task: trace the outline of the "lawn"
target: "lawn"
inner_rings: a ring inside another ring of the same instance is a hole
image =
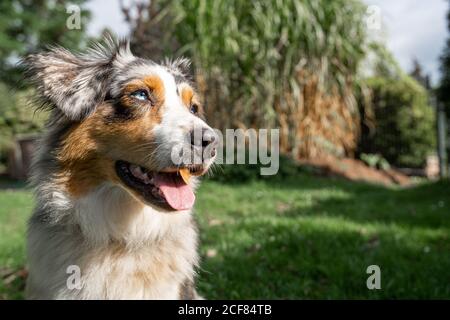
[[[423,183],[407,189],[391,188],[313,176],[305,173],[299,173],[284,179],[271,179],[241,183],[226,184],[214,181],[205,181],[199,191],[195,214],[200,225],[202,262],[199,272],[199,290],[207,299],[249,299],[276,298],[327,299],[340,298],[361,299],[450,298],[450,182]],[[0,272],[6,273],[10,270],[20,270],[24,264],[24,241],[26,220],[32,206],[31,192],[19,186],[3,183],[0,195]],[[0,282],[0,298],[22,298],[23,277],[9,278]],[[381,290],[370,290],[365,286],[368,275],[365,271],[369,265],[378,265],[381,269]]]

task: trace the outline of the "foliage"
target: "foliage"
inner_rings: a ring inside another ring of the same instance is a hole
[[[393,189],[318,177],[299,173],[280,180],[274,179],[228,184],[205,180],[198,190],[195,215],[200,227],[200,250],[202,255],[198,289],[208,299],[426,299],[449,298],[450,288],[447,280],[450,276],[450,244],[448,237],[450,230],[450,215],[449,182],[428,183],[405,189]],[[25,263],[25,227],[32,205],[31,190],[5,188],[0,182],[0,269],[20,270]],[[23,279],[18,277],[8,285],[0,277],[0,298],[23,298]],[[382,271],[382,290],[367,290],[367,266],[378,264]]]
[[[31,108],[27,106],[26,99],[31,93],[25,87],[21,71],[16,65],[20,58],[29,53],[44,49],[45,47],[58,44],[69,49],[77,49],[84,46],[87,40],[85,29],[91,14],[83,8],[84,0],[73,0],[69,2],[58,0],[53,1],[45,0],[34,1],[30,0],[1,0],[0,5],[0,82],[0,94],[1,98],[0,103],[0,166],[4,165],[8,150],[13,141],[13,136],[20,134],[38,132],[43,125],[46,114],[35,114]],[[68,19],[72,13],[67,11],[69,4],[80,7],[81,29],[69,30],[66,25]]]
[[[384,170],[389,170],[390,166],[389,162],[380,155],[378,154],[368,154],[362,153],[360,156],[361,160],[367,164],[369,166],[373,168],[378,168]]]
[[[135,1],[131,2],[127,1],[119,0],[119,4],[125,20],[131,27],[131,37],[130,41],[132,52],[139,56],[150,58],[157,61],[162,59],[166,56],[172,56],[179,46],[177,39],[173,36],[172,32],[174,25],[170,1],[162,1],[158,0],[146,1]]]
[[[441,79],[440,84],[437,90],[437,94],[439,102],[444,104],[444,106],[447,118],[447,139],[450,140],[450,37],[447,40],[445,49],[441,57]],[[450,7],[447,13],[447,28],[450,32]],[[450,154],[450,141],[447,144],[447,153]],[[450,6],[450,0],[449,3]]]
[[[71,49],[77,49],[85,37],[85,27],[89,19],[89,12],[85,10],[81,7],[81,30],[68,30],[66,26],[66,21],[70,15],[66,12],[67,2],[59,0],[54,1],[42,0],[2,0],[0,3],[0,80],[4,81],[14,87],[20,78],[20,73],[16,66],[18,59],[28,53],[42,49],[46,46],[58,44]],[[87,0],[71,0],[69,4],[82,6]]]
[[[383,42],[373,42],[369,44],[370,49],[369,56],[367,60],[368,65],[367,68],[371,73],[370,75],[373,76],[387,78],[397,78],[403,75],[404,73],[399,64],[392,53]]]
[[[424,72],[423,68],[419,61],[417,59],[413,59],[413,68],[411,72],[410,71],[410,76],[426,89],[429,90],[431,89],[430,76]]]
[[[442,73],[441,82],[438,91],[439,100],[445,104],[448,118],[450,119],[450,37],[447,41],[446,46],[443,53],[441,57],[441,75]],[[447,19],[448,31],[450,31],[450,8],[447,14]],[[450,0],[449,3],[450,5]]]
[[[219,165],[213,169],[214,173],[211,175],[211,179],[218,182],[235,183],[242,183],[261,180],[276,179],[281,181],[284,179],[297,175],[302,172],[307,172],[313,169],[299,166],[296,161],[284,155],[280,155],[279,159],[279,169],[275,176],[267,176],[261,175],[261,168],[267,165],[255,164],[225,164]]]
[[[433,152],[435,144],[435,122],[433,109],[428,103],[428,96],[425,89],[409,76],[404,75],[398,78],[376,77],[367,80],[367,85],[371,92],[371,99],[375,121],[374,126],[363,125],[363,133],[360,145],[360,151],[364,153],[381,154],[389,163],[399,166],[419,167],[424,164],[428,155]]]
[[[34,112],[34,111],[29,104],[29,98],[32,92],[30,90],[19,92],[14,92],[5,85],[0,82],[0,95],[3,99],[0,99],[0,164],[4,165],[6,161],[8,152],[12,146],[15,136],[23,134],[35,133],[40,131],[43,128],[47,115],[44,111],[38,112]]]
[[[295,157],[312,157],[327,153],[343,155],[354,152],[359,131],[359,112],[353,94],[359,66],[366,53],[365,7],[360,0],[315,1],[299,0],[240,1],[219,0],[215,1],[195,0],[184,0],[178,1],[161,0],[153,2],[155,15],[151,15],[152,8],[141,8],[145,13],[142,17],[154,16],[153,20],[162,22],[166,33],[173,35],[179,48],[179,54],[188,55],[194,62],[197,83],[207,106],[207,119],[217,128],[256,128],[281,127],[281,151],[288,152]],[[163,38],[150,35],[151,28],[138,27],[146,24],[139,20],[132,23],[133,35],[141,45],[149,42],[167,45]]]

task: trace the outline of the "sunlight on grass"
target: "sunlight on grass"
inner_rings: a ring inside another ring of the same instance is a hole
[[[449,182],[424,183],[409,189],[390,188],[316,177],[302,174],[282,181],[274,180],[227,184],[206,180],[199,189],[195,215],[200,227],[202,263],[199,272],[199,289],[207,299],[224,298],[352,298],[448,298],[450,294],[448,280],[450,273],[449,237],[450,225]],[[26,220],[32,209],[31,191],[18,188],[0,190],[0,268],[20,269],[24,264],[24,243]],[[373,263],[379,265],[382,272],[382,290],[369,291],[366,287],[366,268]],[[22,298],[23,279],[10,284],[0,283],[0,293],[3,297]]]
[[[23,279],[17,278],[9,281],[10,277],[15,277],[14,273],[23,268],[25,261],[25,243],[26,221],[30,214],[32,209],[32,197],[31,192],[20,190],[7,190],[0,191],[0,287],[0,299],[5,298],[15,299],[23,297],[22,291],[23,289]]]
[[[205,184],[199,194],[198,213],[201,228],[203,258],[200,287],[208,298],[416,298],[449,297],[450,289],[444,278],[448,278],[450,262],[448,254],[450,247],[448,243],[449,225],[448,219],[450,199],[445,190],[449,183],[424,184],[412,189],[391,189],[375,186],[301,176],[294,180],[275,183],[256,182],[240,185]],[[366,267],[372,264],[380,265],[383,275],[383,290],[371,291],[366,288]]]
[[[26,191],[2,191],[0,194],[0,234],[2,235],[0,238],[0,259],[2,267],[17,267],[23,264],[25,231],[26,221],[30,214],[32,209],[32,197],[30,193]]]

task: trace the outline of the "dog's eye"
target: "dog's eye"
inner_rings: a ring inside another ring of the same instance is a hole
[[[131,94],[132,97],[137,98],[137,99],[142,101],[149,100],[149,98],[148,93],[144,90],[138,90],[132,93]]]
[[[194,114],[197,114],[198,112],[198,105],[196,104],[192,104],[190,108],[190,112]]]

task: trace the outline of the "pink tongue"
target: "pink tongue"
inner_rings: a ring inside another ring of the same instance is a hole
[[[195,196],[190,186],[185,183],[181,177],[174,174],[160,173],[154,175],[154,183],[162,192],[166,200],[171,207],[176,210],[184,210],[192,208],[195,201]]]

